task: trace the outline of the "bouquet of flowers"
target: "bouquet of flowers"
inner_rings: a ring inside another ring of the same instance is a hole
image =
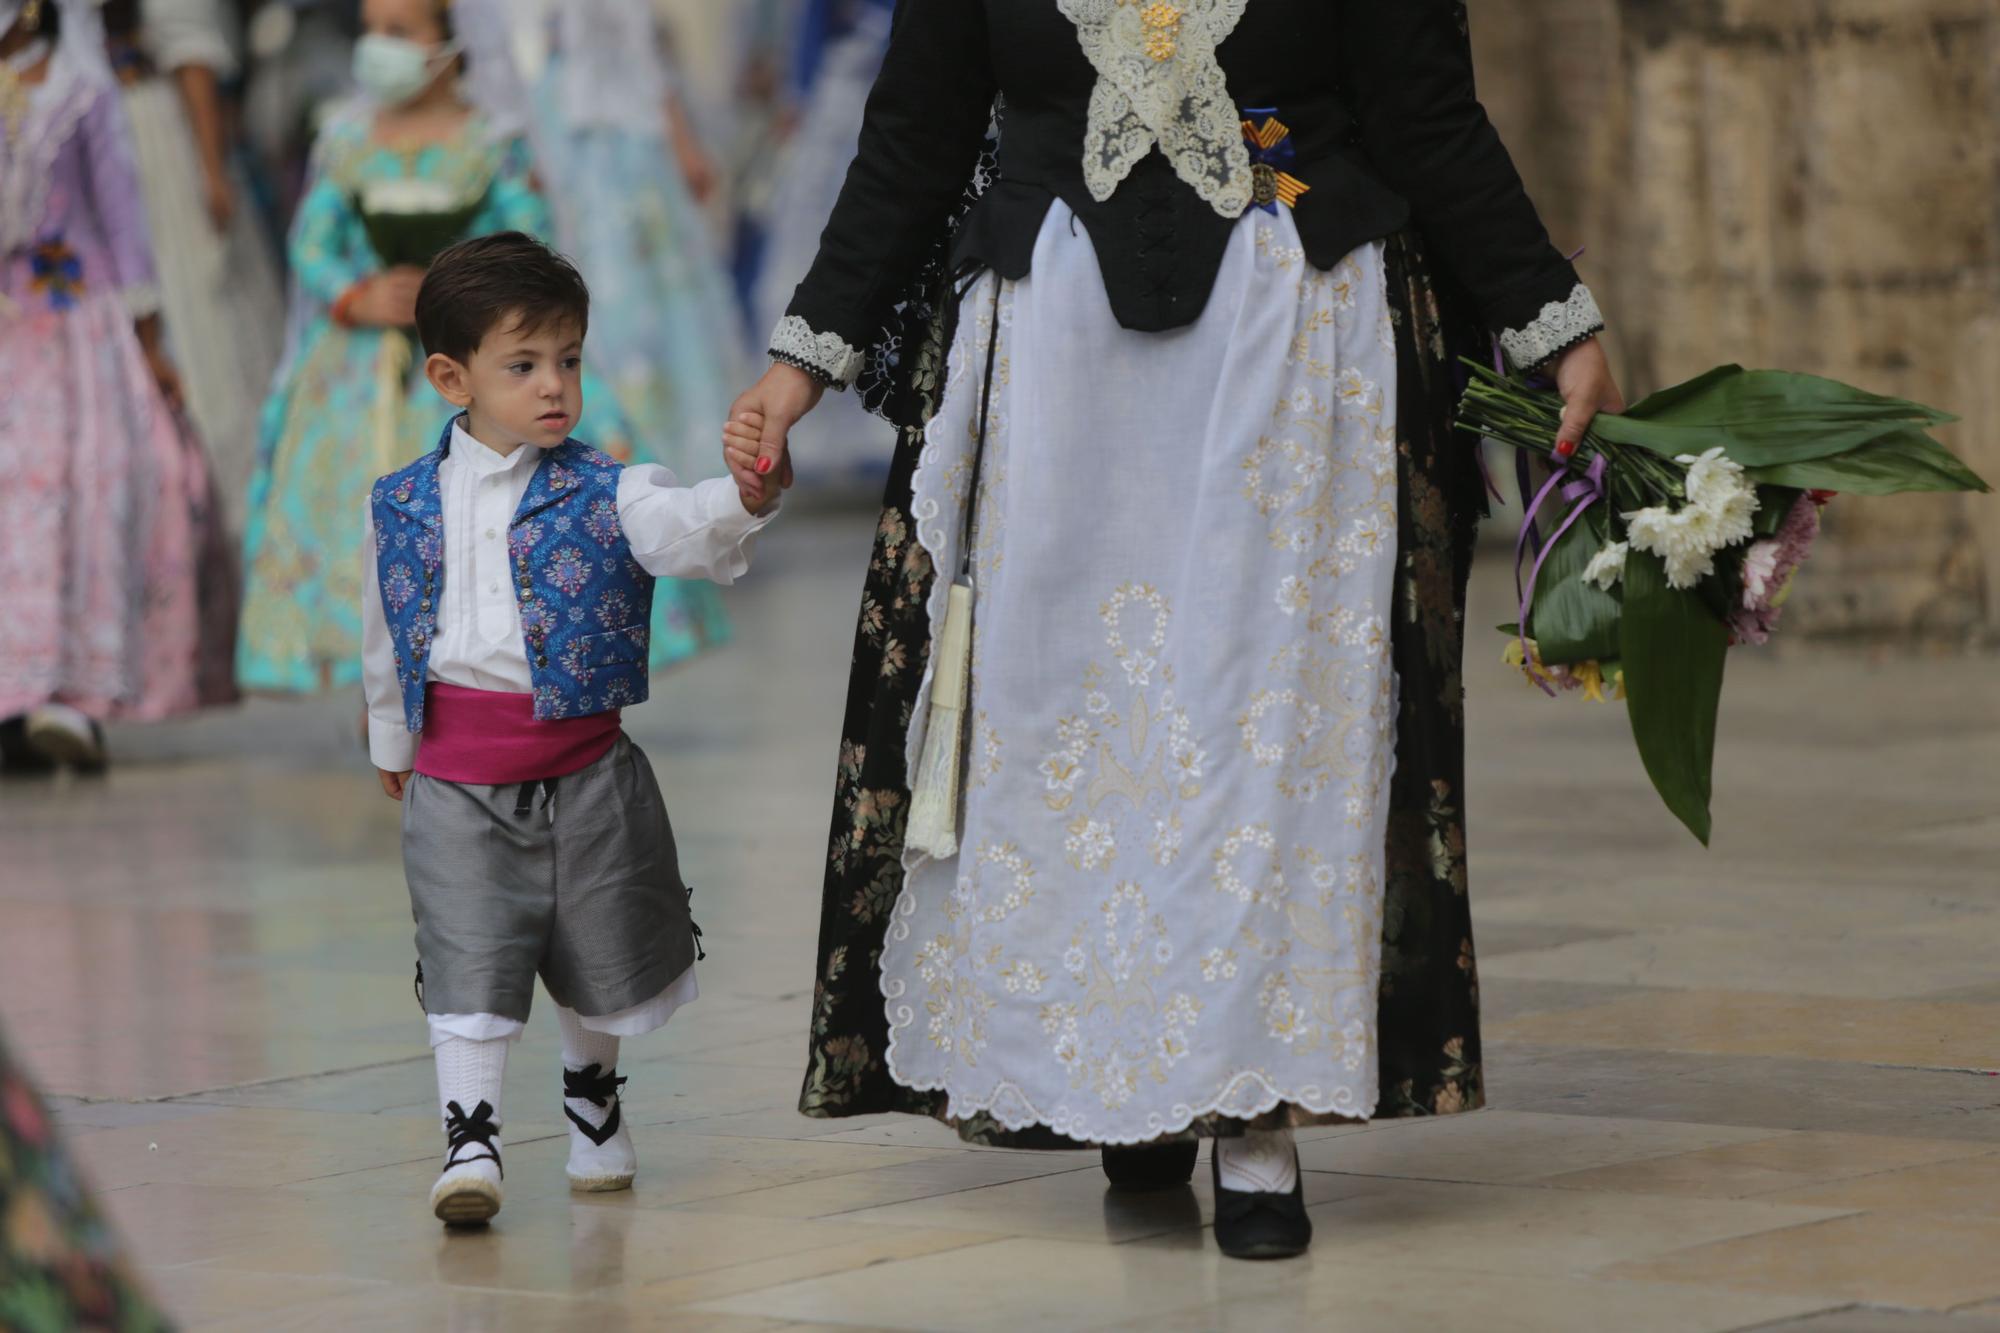
[[[1819,509],[1837,494],[1880,495],[1918,491],[1987,491],[1987,485],[1928,433],[1955,418],[1934,409],[1812,376],[1725,366],[1641,401],[1623,414],[1598,416],[1582,440],[1557,443],[1563,403],[1553,392],[1470,361],[1472,373],[1459,424],[1518,451],[1528,509],[1515,553],[1520,622],[1507,626],[1507,658],[1547,693],[1580,688],[1587,698],[1624,697],[1642,762],[1668,808],[1706,845],[1710,835],[1711,769],[1725,655],[1731,643],[1766,643],[1819,530]],[[1543,458],[1551,473],[1530,498],[1529,457]]]
[[[437,254],[463,237],[483,204],[483,197],[468,197],[445,182],[418,178],[396,178],[367,182],[354,201],[370,244],[385,266],[412,265],[425,268]]]

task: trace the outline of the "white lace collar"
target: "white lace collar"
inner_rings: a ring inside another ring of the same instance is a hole
[[[1099,76],[1089,103],[1083,157],[1085,182],[1095,200],[1107,200],[1138,161],[1157,144],[1182,179],[1223,216],[1235,219],[1252,201],[1251,165],[1238,114],[1215,53],[1240,21],[1248,0],[1058,0],[1059,9],[1076,25],[1082,50]]]

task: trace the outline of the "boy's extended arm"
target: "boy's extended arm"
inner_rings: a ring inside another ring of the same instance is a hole
[[[755,516],[745,510],[736,484],[728,478],[714,478],[690,487],[679,487],[670,472],[654,464],[628,467],[621,476],[618,495],[619,516],[634,557],[647,572],[659,577],[708,580],[729,585],[748,569],[753,539],[776,512],[775,507]]]

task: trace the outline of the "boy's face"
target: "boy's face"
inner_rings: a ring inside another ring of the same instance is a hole
[[[468,411],[472,433],[486,444],[502,447],[518,442],[545,449],[562,444],[576,424],[583,405],[581,381],[582,332],[574,323],[552,322],[532,330],[522,330],[518,318],[508,318],[487,334],[463,365],[440,355],[431,358],[431,381],[447,399]]]

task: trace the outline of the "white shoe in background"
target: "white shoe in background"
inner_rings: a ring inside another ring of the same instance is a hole
[[[25,732],[28,743],[51,760],[74,767],[89,770],[101,769],[107,762],[102,730],[96,722],[75,707],[51,702],[31,710],[26,717]]]

